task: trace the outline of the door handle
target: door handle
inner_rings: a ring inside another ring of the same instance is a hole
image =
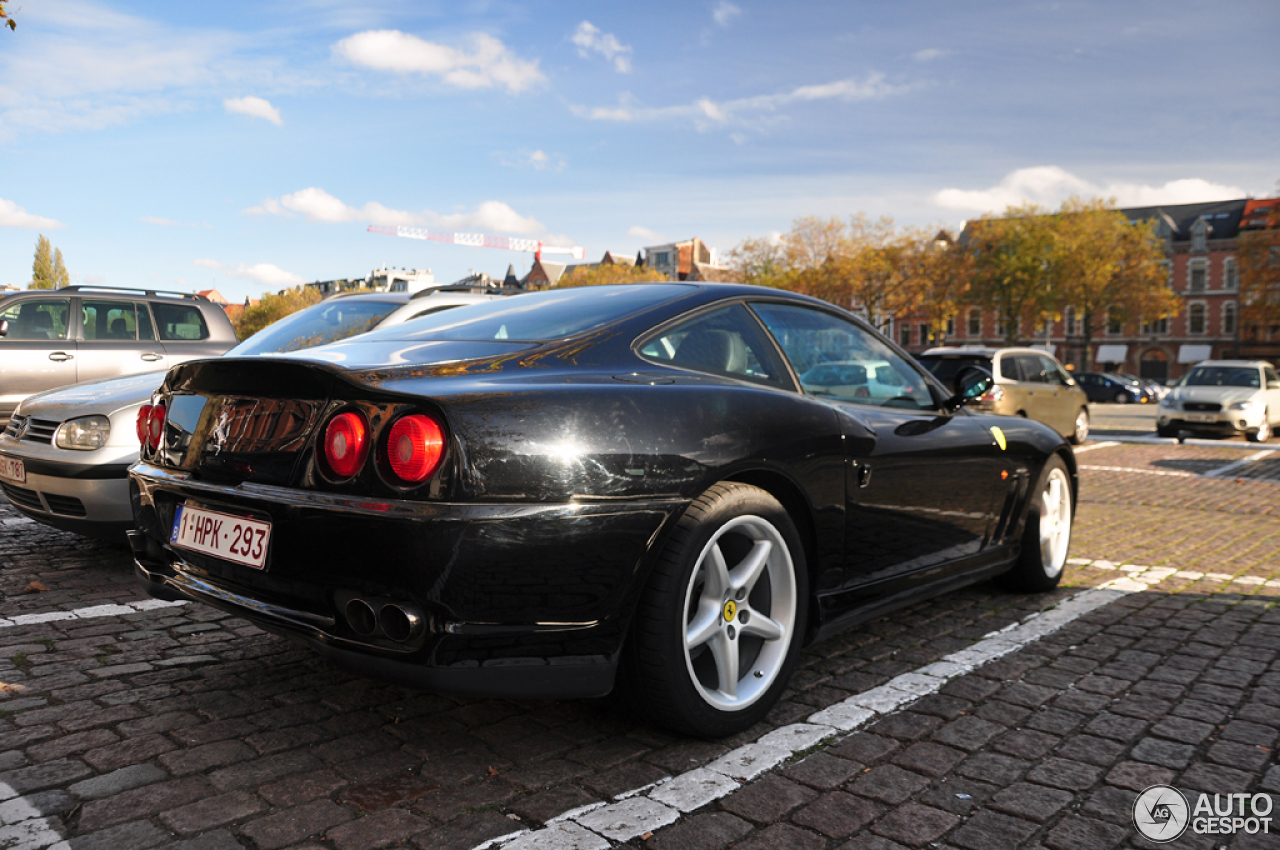
[[[152,353],[141,354],[141,360],[148,362],[153,362],[158,361],[163,359],[163,355]]]
[[[73,355],[60,351],[49,353],[49,359],[54,361],[61,362],[68,360],[73,359]]]

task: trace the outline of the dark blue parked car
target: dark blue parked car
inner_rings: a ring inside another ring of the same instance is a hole
[[[1093,372],[1085,372],[1074,375],[1077,382],[1084,390],[1090,402],[1117,403],[1123,404],[1132,403],[1147,403],[1156,400],[1142,384],[1111,373]]]

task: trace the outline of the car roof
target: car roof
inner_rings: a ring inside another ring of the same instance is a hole
[[[1013,353],[1022,353],[1045,354],[1053,356],[1050,352],[1042,349],[1026,347],[1000,347],[978,346],[944,346],[926,350],[917,356],[994,356],[998,354]]]
[[[1196,363],[1193,368],[1202,366],[1211,367],[1244,367],[1262,368],[1272,366],[1269,362],[1257,360],[1252,361],[1240,360],[1206,360]]]

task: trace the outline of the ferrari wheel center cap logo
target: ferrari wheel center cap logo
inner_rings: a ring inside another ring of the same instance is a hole
[[[723,615],[726,622],[731,622],[736,615],[737,609],[735,602],[730,600],[725,603]]]

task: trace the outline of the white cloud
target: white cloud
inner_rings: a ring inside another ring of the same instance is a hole
[[[261,118],[279,126],[283,124],[279,110],[266,100],[255,96],[248,96],[241,98],[224,100],[223,105],[228,112],[242,114],[250,117]]]
[[[626,231],[629,236],[643,239],[652,244],[664,243],[666,240],[663,235],[651,229],[640,226],[632,226]]]
[[[397,30],[370,30],[345,38],[332,46],[334,54],[358,66],[402,74],[419,74],[440,77],[446,84],[465,89],[504,87],[510,92],[521,92],[545,81],[536,61],[519,60],[499,39],[484,33],[475,33],[469,36],[470,52],[425,40]]]
[[[308,280],[300,275],[284,270],[273,264],[261,263],[250,265],[242,263],[233,268],[209,258],[200,258],[193,261],[194,266],[215,270],[229,277],[243,279],[255,280],[267,286],[280,288],[297,286]]]
[[[824,84],[801,86],[783,94],[761,95],[718,102],[705,97],[690,104],[662,107],[637,106],[629,95],[624,95],[618,107],[587,107],[575,105],[571,107],[575,115],[592,120],[634,122],[680,119],[693,120],[700,130],[743,122],[745,113],[771,112],[791,104],[824,100],[838,100],[846,102],[881,99],[908,91],[914,87],[889,84],[882,73],[873,73],[862,79],[846,79]]]
[[[301,215],[310,221],[329,223],[362,222],[387,226],[402,225],[434,227],[445,229],[476,230],[501,235],[536,236],[545,232],[546,228],[534,218],[520,215],[506,203],[492,200],[481,203],[471,212],[441,214],[426,210],[417,213],[389,208],[376,202],[370,202],[359,208],[351,206],[320,188],[312,187],[274,199],[266,199],[259,205],[245,210],[247,214]]]
[[[1104,184],[1090,182],[1056,166],[1041,166],[1014,170],[993,187],[980,190],[945,189],[935,194],[934,201],[939,206],[951,209],[985,212],[999,212],[1010,206],[1031,203],[1052,208],[1072,196],[1114,198],[1118,206],[1142,206],[1204,202],[1245,197],[1246,192],[1241,188],[1212,183],[1196,178],[1170,181],[1161,186],[1119,182]]]
[[[736,17],[741,14],[741,9],[737,6],[727,0],[721,0],[712,13],[715,23],[721,27],[725,27]]]
[[[66,226],[53,219],[28,213],[25,209],[10,201],[0,198],[0,227],[11,227],[33,229],[59,229]]]
[[[583,58],[588,58],[592,52],[598,53],[611,62],[619,73],[628,73],[631,69],[632,46],[624,45],[611,33],[604,33],[588,21],[581,21],[570,40],[578,47],[578,54]]]
[[[513,157],[501,153],[495,154],[501,164],[508,167],[525,168],[531,168],[538,171],[549,169],[560,171],[566,167],[566,163],[563,158],[549,154],[539,149],[531,151],[525,150],[520,151]]]
[[[930,48],[928,49],[923,49],[912,54],[912,58],[919,62],[928,62],[945,56],[948,52],[938,49]]]

